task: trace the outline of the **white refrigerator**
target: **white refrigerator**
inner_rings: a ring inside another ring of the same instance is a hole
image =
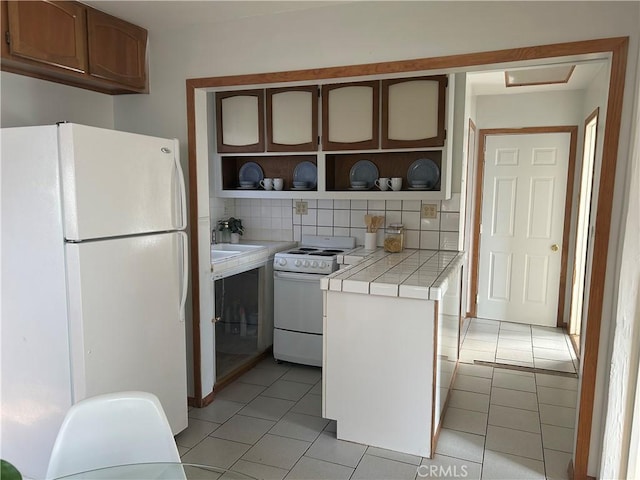
[[[184,178],[179,162],[178,141],[65,123],[52,126],[1,129],[1,408],[0,457],[14,464],[27,477],[43,479],[57,432],[70,405],[82,399],[107,392],[137,390],[152,392],[159,397],[175,435],[187,426],[186,354],[184,312],[187,292],[186,200]]]

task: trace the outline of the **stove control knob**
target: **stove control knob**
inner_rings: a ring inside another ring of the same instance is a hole
[[[302,265],[302,261],[300,260],[295,260],[294,264],[296,267],[300,267]]]
[[[320,261],[318,266],[320,269],[324,269],[327,266],[325,262],[324,261]]]
[[[278,259],[278,265],[283,266],[285,266],[287,264],[287,260],[285,258],[282,258]]]
[[[308,267],[310,266],[310,262],[307,260],[305,260],[303,265],[305,266],[303,267]]]
[[[314,268],[318,268],[318,266],[319,266],[317,261],[312,261],[311,263],[311,267]]]

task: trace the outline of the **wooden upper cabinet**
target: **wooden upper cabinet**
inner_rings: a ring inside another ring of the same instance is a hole
[[[217,148],[219,153],[260,152],[264,152],[264,90],[253,90],[226,92],[216,92],[216,122]]]
[[[381,142],[382,148],[409,148],[443,146],[445,141],[445,107],[447,80],[446,75],[415,78],[382,80],[382,137]]]
[[[86,56],[86,36],[85,23],[86,9],[82,4],[71,2],[37,1],[7,1],[8,15],[8,34],[6,39],[9,43],[9,51],[11,55],[54,66],[79,72],[85,72],[87,67]]]
[[[368,81],[351,83],[324,85],[322,89],[322,122],[323,131],[322,136],[323,150],[330,150],[376,149],[379,144],[379,81]]]
[[[313,151],[317,149],[318,143],[318,85],[308,86],[266,89],[266,97],[267,113],[266,118],[267,130],[267,150],[280,152],[285,151]]]
[[[93,9],[87,9],[87,20],[89,72],[92,76],[112,81],[140,89],[146,88],[146,60],[147,30]]]
[[[0,20],[3,38],[0,50],[1,57],[0,68],[6,71],[109,94],[138,93],[148,93],[147,57],[147,30],[106,14],[76,1],[31,0],[27,1],[0,0]]]

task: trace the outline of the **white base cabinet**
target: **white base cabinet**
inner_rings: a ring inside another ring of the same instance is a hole
[[[337,420],[337,438],[431,458],[434,393],[434,343],[435,305],[433,301],[326,291],[326,305],[324,321],[323,382],[323,417]]]

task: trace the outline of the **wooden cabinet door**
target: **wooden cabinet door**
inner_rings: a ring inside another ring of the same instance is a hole
[[[86,40],[85,23],[86,9],[82,4],[62,1],[44,1],[8,1],[9,50],[11,55],[79,72],[86,72]]]
[[[89,57],[89,72],[92,76],[112,81],[139,89],[143,89],[147,86],[146,62],[147,30],[93,9],[88,9],[87,14],[88,47]]]
[[[216,93],[216,120],[217,148],[219,153],[256,152],[264,152],[264,89],[254,90],[223,92]]]
[[[445,95],[447,80],[446,75],[404,79],[382,80],[382,148],[409,148],[439,146],[443,146],[445,138]]]
[[[352,83],[324,85],[322,90],[323,150],[338,150],[371,149],[378,148],[379,132],[379,81],[369,81]]]
[[[287,87],[283,88],[267,89],[266,93],[267,97],[267,151],[312,151],[317,149],[318,141],[318,86]]]

